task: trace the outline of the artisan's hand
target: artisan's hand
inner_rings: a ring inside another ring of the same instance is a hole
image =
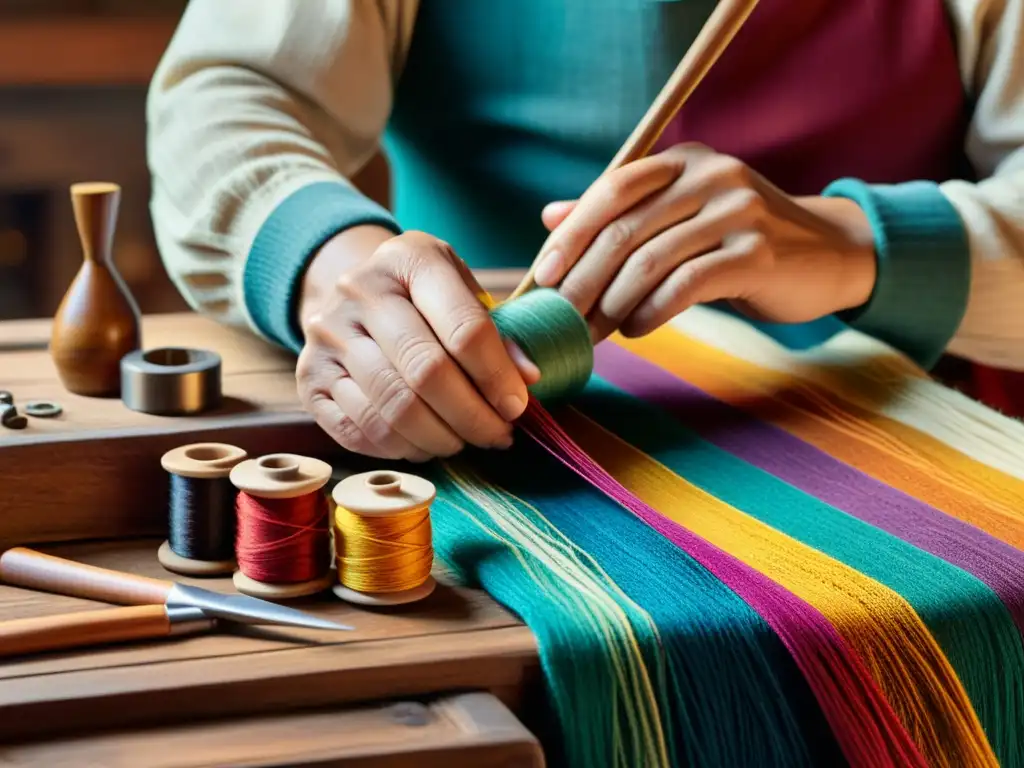
[[[647,334],[693,304],[727,300],[752,317],[775,322],[803,322],[865,303],[873,290],[876,269],[872,233],[862,210],[851,201],[816,197],[791,198],[741,162],[700,145],[686,144],[629,164],[600,178],[578,201],[552,203],[542,216],[552,233],[543,247],[535,276],[538,286],[556,286],[588,318],[595,342],[618,330],[631,337]]]
[[[482,291],[469,271],[447,244],[420,232],[393,237],[378,227],[361,232],[349,232],[325,246],[314,260],[306,277],[299,317],[306,339],[296,370],[301,400],[323,429],[349,450],[375,457],[418,461],[455,454],[467,443],[482,447],[508,447],[512,440],[512,423],[527,406],[527,379],[536,378],[536,369],[516,348],[505,344],[478,297]]]

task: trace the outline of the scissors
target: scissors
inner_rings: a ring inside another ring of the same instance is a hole
[[[126,606],[0,622],[0,656],[12,656],[92,645],[181,635],[211,630],[220,620],[249,624],[268,624],[351,632],[353,627],[324,619],[302,611],[245,595],[219,593],[189,585],[105,569],[18,547],[6,551],[0,558],[0,581],[10,585]]]

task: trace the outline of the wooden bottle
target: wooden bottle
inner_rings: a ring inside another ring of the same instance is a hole
[[[124,355],[141,347],[141,325],[138,307],[112,261],[112,246],[119,206],[121,191],[117,184],[101,182],[73,184],[70,190],[74,214],[84,256],[83,264],[64,297],[54,318],[51,337],[50,352],[59,376],[65,388],[74,393],[87,396],[118,397],[120,390],[120,361]]]

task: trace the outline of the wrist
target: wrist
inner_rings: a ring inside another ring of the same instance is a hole
[[[310,318],[319,313],[334,294],[334,287],[339,277],[368,259],[384,242],[396,236],[390,229],[375,225],[358,225],[340,232],[323,244],[310,261],[302,279],[301,290],[297,308],[299,325],[304,330]]]
[[[809,209],[827,223],[832,232],[835,254],[837,258],[837,277],[836,312],[848,311],[864,305],[870,300],[876,284],[878,268],[874,232],[868,217],[862,208],[854,201],[843,198],[812,197],[800,201]]]

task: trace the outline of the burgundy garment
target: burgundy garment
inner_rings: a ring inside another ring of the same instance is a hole
[[[972,177],[963,149],[968,109],[959,70],[953,31],[941,0],[761,0],[744,27],[663,135],[659,147],[695,140],[741,159],[792,195],[817,194],[839,177],[851,176],[873,184]],[[1024,375],[974,365],[966,393],[1010,415],[1024,416]]]
[[[761,0],[740,32],[662,137],[662,145],[698,140],[723,153],[740,158],[791,194],[816,194],[838,177],[852,176],[871,183],[892,183],[920,179],[939,181],[963,174],[963,145],[966,122],[966,108],[953,35],[942,0]]]
[[[1024,372],[1003,370],[975,364],[971,366],[973,375],[964,389],[965,394],[979,400],[1009,416],[1024,418]]]

